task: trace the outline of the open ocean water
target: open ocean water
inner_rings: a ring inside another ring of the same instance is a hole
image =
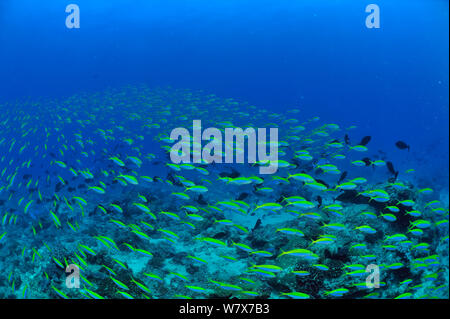
[[[248,0],[76,0],[70,1],[0,0],[0,299],[210,299],[214,298],[319,299],[449,299],[449,85],[448,2],[443,0],[378,1]]]

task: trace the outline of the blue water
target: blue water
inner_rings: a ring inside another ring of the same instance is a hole
[[[381,29],[368,29],[365,25],[367,1],[267,0],[134,0],[73,0],[81,9],[81,29],[67,29],[65,25],[67,1],[0,0],[0,109],[22,108],[29,114],[39,114],[29,102],[54,100],[59,101],[78,94],[101,94],[107,90],[120,90],[125,86],[156,88],[185,89],[248,103],[262,109],[285,114],[290,110],[299,109],[303,120],[318,116],[322,123],[337,123],[342,128],[355,124],[356,128],[348,133],[353,146],[365,136],[371,136],[369,158],[390,161],[401,174],[411,168],[417,169],[414,177],[404,176],[418,188],[431,187],[435,191],[433,199],[441,200],[448,213],[449,161],[449,85],[448,2],[444,0],[376,0],[381,12]],[[32,148],[11,157],[20,165],[35,153]],[[6,124],[2,132],[9,141],[21,137]],[[51,127],[56,119],[49,115],[39,122],[41,127]],[[410,151],[398,149],[394,144],[400,140],[410,145]],[[90,158],[84,165],[99,170],[102,166]],[[146,153],[158,153],[154,144],[146,144]],[[389,175],[384,172],[376,178],[387,180]],[[62,133],[69,135],[72,129],[69,124]],[[114,146],[100,142],[98,149]],[[109,118],[122,116],[120,109]],[[32,145],[45,135],[40,135],[34,140],[29,140]],[[41,174],[36,165],[31,174]],[[229,114],[227,120],[233,120],[235,114]],[[50,143],[59,143],[55,135]],[[150,164],[146,171],[154,173]],[[130,101],[137,97],[130,93]]]
[[[3,0],[0,9],[0,65],[1,101],[30,96],[63,96],[82,91],[90,91],[133,83],[146,83],[151,86],[171,86],[203,90],[247,101],[258,106],[281,110],[299,107],[308,115],[319,116],[326,120],[359,125],[361,135],[377,135],[373,142],[396,158],[397,154],[392,141],[406,139],[414,148],[416,157],[437,172],[448,165],[448,1],[378,1],[381,11],[381,29],[368,29],[364,26],[366,1],[325,1],[319,4],[314,1],[176,1],[79,1],[82,23],[80,30],[68,30],[65,26],[65,1],[60,4],[44,0],[37,6],[31,1],[13,1]]]

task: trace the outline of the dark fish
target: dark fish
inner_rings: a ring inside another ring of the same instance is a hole
[[[370,158],[366,157],[361,160],[367,165],[365,166],[370,166],[371,165],[371,161]]]
[[[391,172],[394,176],[396,173],[396,172],[394,168],[393,163],[389,161],[388,162],[387,160],[386,165],[390,173]]]
[[[203,196],[201,195],[200,194],[196,200],[196,202],[200,204],[201,205],[205,205],[209,204],[205,201]]]
[[[255,225],[252,230],[253,230],[253,231],[259,227],[262,223],[261,219],[258,219]]]
[[[348,134],[345,134],[344,141],[345,139],[345,144],[350,145],[350,140]]]
[[[238,197],[238,198],[236,199],[241,201],[248,197],[249,195],[248,193],[244,192],[245,193],[241,193]]]
[[[58,183],[55,188],[55,193],[59,192],[64,186],[62,183]]]
[[[317,202],[319,203],[318,208],[320,208],[322,204],[322,200],[321,196],[317,196]]]
[[[348,173],[346,172],[348,171],[344,171],[341,175],[337,183],[338,184],[340,184],[346,177]]]
[[[324,185],[328,188],[329,188],[329,184],[325,182],[324,181],[319,179],[315,179],[316,181],[317,182]]]
[[[226,232],[220,232],[211,237],[215,239],[219,239],[227,237],[228,233]]]
[[[238,172],[238,171],[233,168],[231,168],[232,172],[232,175],[229,177],[236,178],[240,176],[242,175]]]
[[[396,148],[398,148],[402,150],[407,149],[408,149],[408,151],[410,150],[410,146],[404,142],[403,141],[399,141],[394,144],[398,147]]]
[[[241,174],[237,171],[233,169],[232,168],[232,173],[224,172],[220,173],[219,176],[222,177],[236,178],[240,176]]]
[[[301,163],[299,159],[295,158],[294,159],[293,157],[292,162],[298,166],[296,167],[300,166]]]
[[[278,203],[282,203],[287,196],[288,198],[288,195],[282,194],[281,195],[277,200],[276,202]]]
[[[390,173],[394,175],[393,181],[394,183],[397,178],[399,173],[399,171],[395,171],[394,167],[392,163],[393,162],[387,161],[389,162],[386,162],[387,167],[390,172]]]
[[[370,142],[371,138],[371,136],[367,136],[363,137],[363,138],[359,144],[360,145],[364,145],[364,146],[368,144]]]

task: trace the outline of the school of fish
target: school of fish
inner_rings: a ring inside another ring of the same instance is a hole
[[[296,108],[280,115],[241,101],[193,90],[166,88],[151,89],[141,84],[94,93],[84,93],[61,99],[28,100],[0,105],[0,298],[86,299],[191,298],[381,298],[386,299],[427,298],[449,298],[449,245],[448,204],[439,199],[439,190],[430,185],[415,185],[413,176],[421,167],[412,167],[406,171],[395,171],[388,159],[370,158],[370,136],[358,143],[351,143],[353,127],[344,128],[335,123],[323,123],[319,117],[305,119]],[[203,126],[216,128],[277,127],[279,131],[277,173],[270,175],[259,174],[258,168],[268,162],[236,164],[216,163],[172,163],[169,153],[174,142],[169,135],[175,127],[192,128],[193,120],[201,120]]]

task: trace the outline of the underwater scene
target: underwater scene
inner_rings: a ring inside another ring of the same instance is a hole
[[[62,1],[0,0],[0,299],[449,299],[449,186],[448,1],[392,1],[232,0]]]

